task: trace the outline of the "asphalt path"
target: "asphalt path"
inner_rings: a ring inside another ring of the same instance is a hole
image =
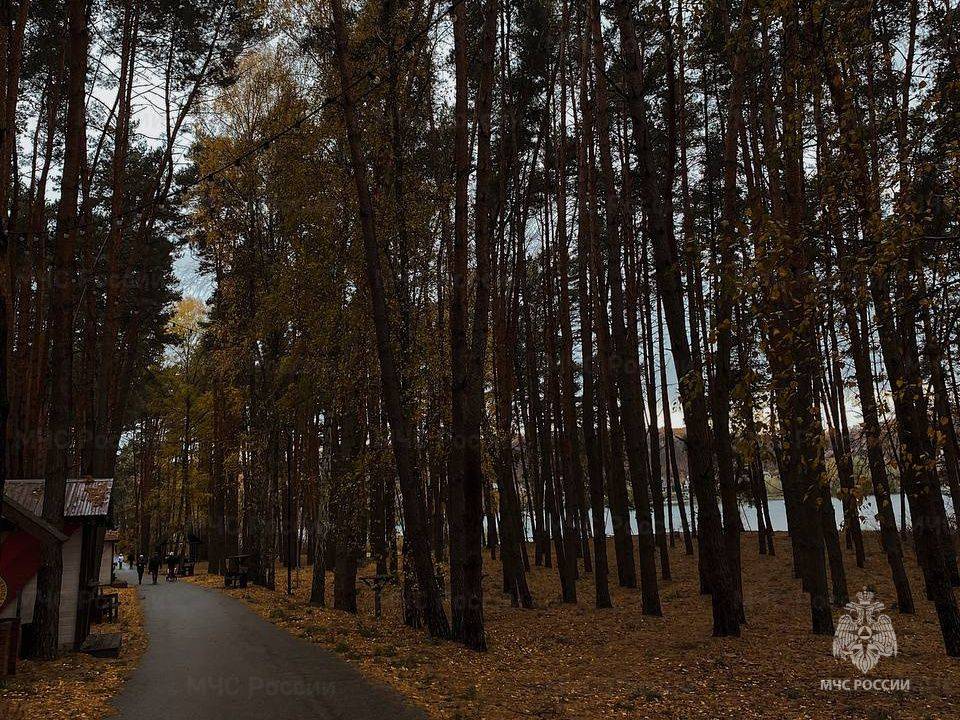
[[[299,639],[257,616],[242,603],[219,592],[180,581],[150,584],[148,574],[139,590],[150,642],[138,667],[112,702],[124,720],[306,720],[425,720],[427,715],[407,704],[395,691],[369,680],[335,654],[315,644]],[[136,585],[136,573],[123,570],[118,576]]]

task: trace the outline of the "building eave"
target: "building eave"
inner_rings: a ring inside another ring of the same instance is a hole
[[[69,537],[42,518],[33,513],[18,502],[7,497],[3,499],[2,510],[2,515],[13,524],[39,540],[44,541],[52,539],[62,543],[67,541]]]

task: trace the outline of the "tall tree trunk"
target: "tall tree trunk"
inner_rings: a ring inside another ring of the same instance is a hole
[[[554,187],[556,194],[556,213],[555,240],[557,252],[556,272],[559,289],[558,325],[561,339],[559,351],[560,367],[559,392],[564,431],[560,439],[564,466],[566,514],[575,519],[584,505],[584,475],[580,437],[576,412],[573,365],[573,334],[571,320],[571,305],[569,289],[569,256],[567,222],[567,181],[566,177],[567,117],[567,81],[565,69],[567,54],[567,34],[564,30],[569,26],[569,7],[566,0],[562,3],[561,38],[559,62],[560,103],[556,110],[559,127],[555,158]],[[567,543],[568,550],[584,555],[585,571],[590,572],[591,561],[587,544],[578,547],[588,536],[585,518],[582,519],[579,537],[575,532]]]
[[[50,359],[49,370],[52,376],[45,470],[45,486],[42,517],[57,529],[63,529],[66,482],[69,470],[69,454],[73,429],[72,393],[73,375],[73,321],[79,187],[81,167],[85,151],[85,89],[88,45],[86,0],[68,0],[66,54],[68,61],[68,85],[65,153],[56,228],[53,275],[55,280],[50,291]],[[33,621],[36,627],[35,656],[44,659],[55,658],[60,643],[59,628],[63,565],[61,545],[52,539],[41,544]]]
[[[646,246],[643,250],[642,272],[644,277],[642,293],[645,325],[646,331],[647,397],[649,416],[650,478],[656,539],[660,554],[661,574],[664,580],[671,579],[669,550],[664,520],[664,509],[661,440],[658,419],[656,377],[656,369],[652,326],[651,291]],[[664,413],[668,411],[664,405]]]
[[[661,189],[651,147],[646,114],[643,104],[643,84],[638,62],[638,51],[635,28],[629,5],[625,0],[616,0],[615,7],[624,60],[626,64],[627,104],[633,127],[633,139],[640,158],[638,168],[639,189],[653,245],[658,286],[663,302],[685,418],[689,474],[699,507],[698,538],[700,550],[700,568],[712,595],[714,635],[740,635],[740,603],[733,572],[727,559],[714,481],[712,439],[702,376],[694,368],[684,319],[683,292],[680,281],[677,249],[667,228],[671,220],[663,216]]]
[[[491,198],[493,187],[491,156],[491,118],[496,42],[497,0],[488,0],[484,8],[480,79],[477,98],[477,169],[475,207],[476,292],[470,345],[467,350],[465,321],[466,309],[466,203],[465,185],[469,176],[469,161],[465,123],[468,83],[466,59],[466,9],[463,3],[453,6],[454,13],[457,96],[457,130],[455,145],[458,189],[455,209],[454,294],[453,304],[462,306],[456,321],[451,313],[451,353],[457,344],[457,355],[452,357],[455,376],[453,381],[454,435],[454,452],[463,456],[451,465],[451,482],[462,487],[463,503],[463,521],[462,586],[460,639],[469,647],[478,650],[486,649],[483,614],[481,533],[483,506],[483,479],[481,444],[483,401],[484,364],[489,318],[491,240],[492,236]],[[458,359],[466,365],[463,372],[456,369]],[[453,479],[454,472],[460,473],[462,478]]]
[[[853,168],[852,188],[861,216],[862,229],[866,239],[876,246],[875,265],[868,276],[869,291],[873,301],[882,356],[888,373],[897,420],[897,435],[901,451],[899,464],[901,487],[909,497],[917,555],[924,577],[928,597],[935,605],[947,654],[960,657],[960,615],[952,587],[956,566],[951,536],[946,527],[941,494],[930,444],[930,428],[920,376],[916,345],[916,302],[903,277],[909,267],[910,244],[900,251],[907,262],[892,268],[880,254],[882,222],[876,193],[871,192],[870,173],[856,108],[852,102],[840,68],[830,53],[824,52],[824,70],[835,111],[840,121],[841,149]],[[890,277],[897,279],[899,317],[895,317],[890,296]]]
[[[382,390],[391,433],[391,440],[402,491],[405,528],[405,547],[409,548],[420,592],[422,611],[430,634],[436,637],[447,637],[450,631],[434,567],[427,530],[416,440],[409,408],[402,395],[401,376],[394,353],[390,321],[381,265],[382,261],[372,200],[370,195],[367,166],[360,149],[361,143],[359,128],[354,113],[354,80],[348,66],[348,44],[344,22],[342,0],[333,0],[331,4],[336,48],[336,65],[341,85],[341,106],[360,213],[366,274],[371,296]]]
[[[665,463],[671,468],[668,476],[672,481],[681,523],[681,528],[684,544],[685,552],[688,556],[693,554],[693,544],[690,527],[687,516],[686,505],[683,499],[679,470],[676,455],[676,444],[672,422],[672,416],[668,394],[666,374],[665,347],[664,329],[662,319],[662,301],[658,292],[657,301],[657,325],[658,351],[660,370],[661,404],[664,414],[664,429]]]
[[[595,599],[597,608],[612,607],[609,590],[606,539],[606,523],[604,489],[603,461],[595,417],[594,353],[591,302],[588,267],[593,253],[594,233],[592,202],[587,196],[591,192],[592,168],[588,163],[587,144],[591,142],[593,130],[589,98],[587,92],[587,79],[589,64],[589,34],[584,29],[583,34],[579,82],[580,109],[583,117],[577,145],[578,153],[577,217],[578,299],[581,338],[582,390],[581,407],[593,530]],[[630,545],[632,570],[632,544],[629,534],[621,529],[616,548],[616,554],[619,569],[624,550],[619,544],[625,542]],[[565,242],[561,239],[564,246],[562,252],[566,255]]]
[[[598,4],[590,2],[589,24],[594,41],[594,63],[596,71],[595,94],[598,140],[606,199],[607,278],[611,302],[611,324],[613,344],[613,360],[620,392],[624,435],[636,511],[643,613],[651,615],[662,615],[656,567],[654,534],[651,519],[648,457],[646,437],[642,430],[643,424],[637,348],[629,342],[624,313],[622,258],[622,226],[619,215],[619,200],[616,196],[610,140],[611,129],[606,92],[606,67]]]
[[[560,373],[558,365],[556,307],[555,309],[556,282],[552,250],[549,211],[545,206],[543,216],[545,247],[541,255],[543,263],[543,286],[545,326],[545,353],[546,357],[545,398],[548,415],[545,415],[543,437],[553,428],[555,441],[552,446],[555,455],[554,470],[548,480],[545,499],[550,518],[560,577],[563,602],[577,603],[578,558],[580,547],[577,526],[577,506],[569,484],[569,455],[564,453],[564,431],[560,395]]]
[[[724,132],[722,165],[723,185],[722,215],[720,225],[717,275],[718,289],[714,326],[717,338],[714,356],[714,372],[710,395],[712,403],[713,427],[726,547],[742,610],[742,580],[740,568],[740,518],[732,441],[730,433],[730,409],[733,380],[731,370],[733,311],[738,293],[735,251],[738,226],[738,202],[737,191],[739,135],[742,122],[747,51],[751,26],[752,3],[748,0],[742,6],[741,15],[727,61],[732,77]],[[727,6],[723,4],[720,8],[723,23],[729,33],[731,23]]]
[[[467,357],[470,349],[467,341],[468,277],[468,187],[470,175],[470,151],[468,135],[468,93],[469,87],[466,32],[466,3],[453,5],[454,49],[456,79],[454,153],[455,172],[453,245],[449,265],[451,277],[449,324],[452,446],[448,455],[448,494],[447,498],[452,636],[462,638],[465,606],[463,567],[467,541],[474,542],[465,536],[464,513],[464,481],[465,403],[467,388]]]
[[[331,479],[334,485],[332,506],[335,510],[334,608],[355,614],[357,610],[357,589],[356,585],[358,565],[363,543],[362,534],[362,516],[366,495],[363,485],[363,472],[359,465],[361,450],[365,439],[356,408],[349,407],[344,410],[340,425],[339,441],[335,450],[335,477]]]

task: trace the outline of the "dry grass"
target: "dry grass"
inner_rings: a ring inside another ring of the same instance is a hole
[[[16,676],[0,680],[0,718],[8,720],[82,720],[102,718],[115,713],[109,704],[111,699],[119,690],[124,680],[135,668],[147,645],[147,638],[143,624],[143,614],[136,587],[119,588],[121,608],[119,623],[101,625],[94,628],[96,632],[122,632],[123,645],[118,659],[100,659],[78,652],[67,652],[57,659],[49,662],[21,661]]]
[[[523,717],[587,720],[595,718],[868,718],[957,718],[960,714],[960,663],[945,656],[936,621],[914,566],[911,573],[920,610],[914,617],[891,612],[900,647],[899,657],[882,660],[871,676],[910,679],[909,693],[821,691],[821,678],[858,678],[856,669],[831,657],[831,638],[810,635],[807,602],[792,577],[788,540],[778,536],[778,557],[759,557],[753,536],[745,536],[743,546],[747,624],[740,639],[712,639],[709,600],[697,594],[696,563],[678,548],[672,552],[673,580],[661,583],[664,617],[652,618],[641,615],[639,591],[613,588],[614,609],[594,610],[592,580],[586,575],[579,583],[580,605],[560,605],[556,571],[535,567],[529,576],[538,606],[535,610],[516,610],[498,588],[499,564],[487,558],[485,588],[489,652],[479,655],[451,642],[435,642],[401,624],[398,589],[386,591],[383,620],[373,619],[373,592],[360,585],[360,616],[307,606],[311,574],[308,568],[295,574],[295,597],[257,587],[223,591],[239,598],[262,616],[294,634],[333,649],[369,675],[389,683],[436,718],[505,720]],[[876,538],[869,535],[867,568],[859,571],[847,557],[850,591],[874,585],[879,599],[889,604],[895,596]],[[218,577],[200,576],[194,581],[214,588],[221,585]],[[285,570],[279,569],[277,583],[285,585]]]

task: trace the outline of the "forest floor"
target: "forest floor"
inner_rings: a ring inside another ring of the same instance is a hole
[[[452,642],[438,642],[402,624],[399,589],[393,587],[384,594],[382,620],[374,620],[372,591],[359,585],[359,616],[307,605],[311,576],[309,568],[294,571],[294,596],[285,594],[286,569],[277,568],[277,592],[251,586],[243,590],[223,590],[219,576],[198,576],[194,581],[237,597],[260,615],[293,634],[331,648],[370,675],[392,685],[434,717],[446,720],[504,720],[525,717],[548,719],[667,718],[852,718],[867,720],[960,718],[960,661],[946,657],[932,606],[924,600],[919,572],[912,560],[909,569],[919,613],[909,617],[888,609],[899,641],[899,656],[882,659],[869,678],[909,679],[909,691],[821,690],[821,680],[862,678],[852,664],[831,657],[832,638],[810,634],[808,600],[792,577],[789,541],[785,535],[777,535],[777,557],[759,556],[754,534],[743,537],[743,568],[747,620],[741,639],[713,639],[709,597],[699,596],[695,559],[684,555],[681,542],[671,553],[673,579],[660,584],[664,615],[660,618],[642,616],[639,591],[612,587],[614,609],[595,610],[592,577],[584,574],[578,584],[578,606],[560,604],[556,570],[533,567],[529,579],[537,609],[517,610],[499,590],[499,563],[485,556],[485,612],[489,652],[476,654]],[[845,558],[851,595],[868,585],[888,607],[896,598],[876,535],[867,534],[867,568],[857,570],[851,553]],[[610,570],[616,580],[611,544]]]
[[[94,626],[93,632],[121,632],[123,639],[120,655],[117,659],[100,659],[75,651],[66,652],[55,660],[44,662],[20,661],[16,676],[0,678],[0,717],[5,720],[92,720],[107,717],[115,712],[110,703],[127,677],[136,667],[147,645],[147,636],[144,630],[144,618],[137,586],[116,589],[120,596],[120,622]]]

